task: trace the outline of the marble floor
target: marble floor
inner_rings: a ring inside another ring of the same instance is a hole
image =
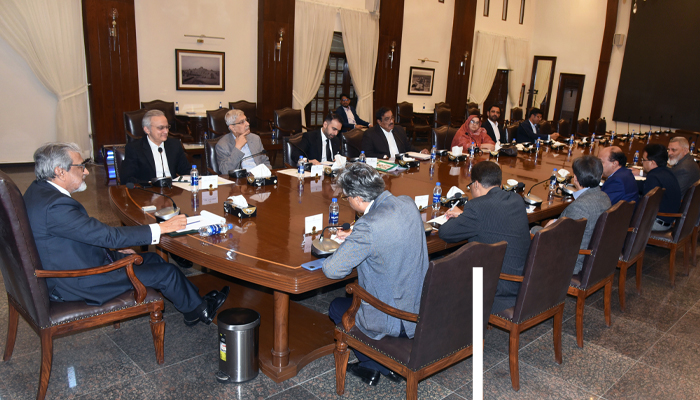
[[[677,276],[675,289],[670,289],[668,273],[669,251],[648,246],[644,262],[641,294],[635,294],[633,269],[627,283],[627,309],[624,313],[619,310],[617,282],[613,291],[611,327],[604,325],[602,291],[588,298],[585,309],[585,344],[583,350],[576,347],[574,318],[575,300],[567,298],[564,320],[563,364],[554,363],[551,319],[521,334],[520,349],[520,392],[511,389],[508,365],[508,334],[495,328],[485,334],[484,391],[485,399],[700,399],[700,269],[692,268],[689,276]],[[156,364],[147,317],[126,321],[118,331],[108,326],[54,340],[53,368],[47,398],[114,399],[336,399],[333,355],[317,360],[304,368],[299,375],[278,385],[263,374],[245,384],[221,385],[213,377],[218,369],[216,325],[187,328],[171,305],[166,305],[165,365]],[[40,339],[21,318],[18,336],[12,360],[0,363],[0,399],[30,399],[36,396],[40,356]],[[472,361],[468,359],[420,382],[419,399],[471,399]],[[120,223],[110,211],[105,188],[104,169],[91,165],[87,191],[75,195],[94,217],[114,226]],[[376,387],[369,387],[348,374],[344,399],[400,399],[405,397],[405,382],[393,383],[383,378]],[[340,286],[293,299],[308,307],[326,314],[330,300],[345,293]],[[32,168],[25,166],[0,166],[24,192],[34,178]],[[5,348],[8,301],[3,294],[0,298],[0,348]]]

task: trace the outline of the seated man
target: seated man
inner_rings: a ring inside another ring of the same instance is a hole
[[[142,127],[146,135],[128,144],[125,149],[125,158],[122,164],[120,175],[122,182],[146,182],[154,178],[167,177],[175,177],[179,175],[186,175],[190,173],[191,168],[179,139],[172,138],[168,136],[170,126],[163,112],[159,110],[150,110],[143,116]]]
[[[700,168],[689,151],[689,144],[686,138],[679,136],[671,139],[668,148],[668,153],[669,157],[668,164],[671,165],[671,171],[677,178],[681,191],[681,196],[684,196],[687,189],[700,179]]]
[[[646,175],[646,180],[636,181],[640,195],[644,195],[649,191],[655,187],[660,187],[665,189],[665,191],[660,204],[659,213],[677,213],[680,207],[682,198],[679,182],[671,170],[667,167],[668,157],[668,153],[665,147],[659,144],[649,144],[645,146],[642,159],[643,170]],[[657,217],[652,227],[652,231],[666,231],[670,229],[676,218],[670,217]]]
[[[493,104],[489,109],[486,122],[482,125],[488,135],[492,140],[495,144],[500,145],[505,140],[506,136],[506,127],[498,121],[500,117],[501,113],[500,107],[496,104]]]
[[[524,121],[519,125],[516,136],[517,143],[529,142],[534,143],[538,138],[542,140],[548,140],[550,139],[555,140],[559,137],[559,133],[553,133],[550,135],[545,135],[540,133],[539,123],[543,117],[540,109],[533,107],[528,114],[528,119]]]
[[[90,268],[108,264],[135,252],[127,247],[160,243],[160,235],[186,228],[186,219],[184,215],[176,216],[163,223],[144,226],[111,227],[87,215],[85,208],[71,197],[71,193],[85,190],[86,186],[84,179],[89,173],[84,164],[77,145],[65,143],[50,143],[38,148],[34,154],[36,180],[30,186],[24,195],[29,221],[43,268],[49,270],[69,270]],[[133,266],[136,277],[146,286],[158,290],[173,303],[174,307],[184,315],[185,324],[192,326],[201,320],[209,325],[230,291],[228,285],[221,292],[213,291],[201,298],[197,289],[182,273],[178,268],[153,253],[142,253],[143,264]],[[51,301],[84,301],[88,304],[99,305],[133,288],[123,268],[111,272],[83,277],[69,278],[47,278],[46,282]]]
[[[450,219],[439,228],[439,237],[449,243],[466,240],[489,244],[497,243],[504,240],[508,243],[501,271],[503,273],[514,275],[522,275],[530,243],[527,213],[521,196],[515,192],[501,190],[502,172],[499,165],[490,161],[481,161],[472,168],[472,182],[470,187],[473,199],[466,204],[463,211],[456,207],[449,210],[444,214]],[[514,306],[521,283],[499,280],[491,313],[496,313]]]
[[[304,132],[299,146],[311,163],[317,166],[321,162],[329,161],[332,162],[335,154],[339,154],[341,145],[339,136],[337,136],[342,126],[339,115],[331,112],[326,116],[321,128],[313,131]]]
[[[405,153],[409,151],[418,152],[416,148],[411,145],[403,127],[394,125],[394,117],[392,111],[386,107],[382,107],[375,114],[377,124],[365,131],[362,141],[362,149],[367,157],[390,158],[400,153]],[[430,153],[426,148],[419,151],[424,154]]]
[[[350,106],[350,99],[348,95],[343,92],[340,96],[341,107],[336,108],[336,113],[339,117],[342,125],[342,129],[341,132],[345,132],[355,128],[359,126],[369,126],[370,124],[359,117],[354,107]]]
[[[636,182],[633,174],[626,166],[627,162],[627,158],[620,148],[615,145],[610,147],[603,147],[600,151],[598,155],[603,167],[603,175],[606,179],[601,189],[609,196],[612,206],[621,200],[630,201],[637,201],[639,196]]]
[[[245,115],[241,110],[234,109],[226,112],[225,119],[230,132],[221,138],[216,145],[215,150],[219,169],[222,174],[226,174],[233,170],[242,169],[250,170],[260,164],[264,164],[270,169],[272,169],[269,159],[265,153],[260,137],[256,134],[250,132],[250,125]]]
[[[342,279],[351,273],[353,268],[357,267],[359,284],[373,296],[392,307],[412,313],[418,313],[424,278],[428,267],[428,252],[422,220],[413,200],[406,196],[395,197],[385,189],[384,180],[374,168],[363,163],[347,164],[336,180],[354,211],[364,214],[355,224],[351,232],[339,231],[339,236],[345,239],[333,255],[323,261],[323,273],[331,279]],[[370,338],[378,340],[386,336],[414,336],[416,324],[389,316],[363,302],[356,316],[356,326]],[[369,385],[378,384],[380,373],[397,382],[401,377],[356,350],[359,363],[348,364],[348,370]],[[342,297],[334,299],[329,308],[329,316],[336,324],[341,323],[342,317],[352,303],[352,298]]]

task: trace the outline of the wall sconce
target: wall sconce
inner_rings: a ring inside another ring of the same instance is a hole
[[[111,27],[109,27],[109,34],[110,40],[112,43],[112,50],[116,52],[116,44],[118,36],[117,24],[116,20],[118,16],[118,12],[116,8],[112,8],[111,13],[110,15],[112,20],[111,23]]]
[[[282,46],[283,36],[285,32],[284,28],[280,28],[278,32],[279,36],[278,40],[275,44],[275,46],[273,56],[273,61],[276,61],[281,62],[281,52]]]
[[[391,43],[391,49],[389,55],[388,53],[388,58],[390,61],[390,68],[393,69],[393,65],[394,55],[396,43],[397,42],[393,41]]]
[[[464,60],[460,62],[460,68],[458,71],[458,75],[466,75],[466,69],[469,55],[469,51],[466,51],[464,54]]]

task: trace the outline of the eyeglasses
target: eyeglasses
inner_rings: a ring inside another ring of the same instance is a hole
[[[466,187],[467,190],[471,190],[472,183],[473,184],[477,181],[473,181],[469,183]]]
[[[76,167],[81,168],[81,172],[85,170],[86,166],[91,160],[92,159],[88,158],[81,163],[79,164],[69,164],[68,169],[70,169],[70,167]]]
[[[393,116],[391,117],[386,117],[382,118],[383,123],[384,122],[388,122],[393,121],[396,119]]]
[[[642,160],[640,161],[644,162],[651,161],[648,159],[642,158]]]
[[[154,126],[153,128],[157,130],[169,130],[171,129],[171,125],[163,125],[161,126]]]
[[[468,123],[472,124],[476,125],[479,124],[479,121],[477,120],[473,120]]]
[[[231,124],[232,125],[236,125],[243,124],[249,121],[248,120],[246,117],[246,119],[242,119],[241,121]]]
[[[348,199],[352,196],[346,195],[341,195],[340,198],[342,200],[348,201]]]

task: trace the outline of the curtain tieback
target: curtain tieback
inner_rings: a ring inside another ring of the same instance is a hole
[[[358,99],[358,101],[362,101],[367,99],[373,95],[374,90],[371,90],[366,94],[362,96]]]
[[[57,95],[58,99],[58,103],[72,97],[79,95],[87,91],[88,85],[84,84],[75,89],[71,91],[64,92],[62,93]]]

